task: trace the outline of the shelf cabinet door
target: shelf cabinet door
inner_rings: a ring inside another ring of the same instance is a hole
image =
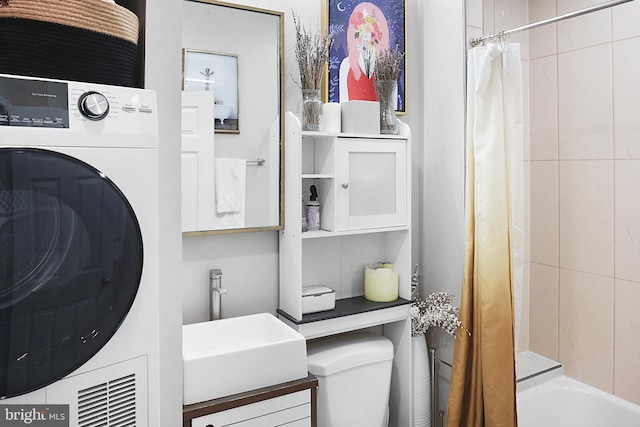
[[[338,138],[336,146],[336,184],[337,230],[341,231],[402,226],[407,226],[407,144],[405,139],[366,139]]]

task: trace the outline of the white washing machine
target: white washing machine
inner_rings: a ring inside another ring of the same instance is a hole
[[[0,404],[37,405],[69,405],[68,421],[70,426],[138,426],[159,425],[157,403],[148,398],[147,390],[158,390],[158,326],[158,142],[156,100],[154,91],[83,83],[0,75]]]

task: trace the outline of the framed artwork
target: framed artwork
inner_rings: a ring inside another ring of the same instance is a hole
[[[238,78],[238,55],[187,49],[183,49],[183,91],[213,91],[215,100],[214,112],[215,122],[215,132],[224,133],[239,133],[239,119],[238,115],[239,107]]]
[[[377,51],[382,48],[406,52],[406,24],[404,0],[324,0],[324,18],[328,30],[333,36],[333,42],[329,56],[328,72],[326,78],[326,101],[331,102],[342,102],[350,100],[376,100],[373,71]],[[405,57],[402,62],[398,80],[397,103],[396,110],[400,113],[406,113],[406,98]]]

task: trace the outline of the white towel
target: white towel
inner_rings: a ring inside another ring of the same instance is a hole
[[[246,160],[241,159],[219,158],[215,158],[215,180],[216,202],[216,210],[218,214],[231,213],[243,213],[244,202],[246,189]]]

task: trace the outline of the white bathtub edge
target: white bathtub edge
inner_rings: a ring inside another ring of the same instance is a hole
[[[516,384],[516,392],[521,392],[541,384],[551,379],[559,377],[564,376],[564,370],[561,365],[549,369],[548,371],[539,373],[523,379]]]

